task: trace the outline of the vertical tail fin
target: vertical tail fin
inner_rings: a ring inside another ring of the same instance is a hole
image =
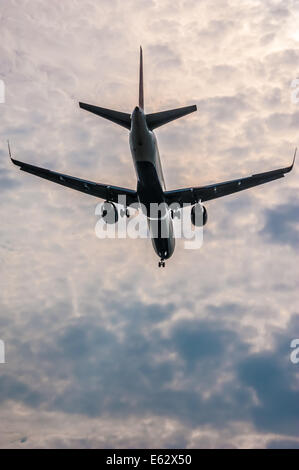
[[[140,61],[139,80],[139,107],[143,109],[144,109],[144,98],[143,79],[143,57],[142,48],[140,45]]]

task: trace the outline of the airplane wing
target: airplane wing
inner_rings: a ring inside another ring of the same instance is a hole
[[[179,203],[181,207],[184,204],[194,204],[199,201],[203,202],[231,194],[259,185],[284,177],[284,175],[292,170],[294,164],[297,148],[294,154],[293,162],[290,166],[262,173],[255,174],[251,176],[247,177],[223,182],[199,187],[193,187],[163,192],[165,196],[167,204],[175,203]]]
[[[16,160],[11,157],[11,152],[9,146],[9,156],[14,164],[20,167],[20,170],[24,171],[56,183],[87,194],[113,202],[118,203],[118,196],[126,196],[126,205],[129,205],[138,201],[136,191],[129,189],[110,185],[102,184],[67,175],[36,166]]]

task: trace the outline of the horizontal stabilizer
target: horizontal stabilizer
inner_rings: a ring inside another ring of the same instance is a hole
[[[188,106],[180,108],[159,112],[146,115],[146,119],[148,127],[152,130],[165,124],[184,116],[193,112],[197,110],[197,105],[191,105],[193,106]]]
[[[109,109],[91,105],[85,103],[79,102],[79,106],[83,109],[109,120],[119,125],[128,129],[132,128],[131,127],[131,119],[130,114],[117,111]]]

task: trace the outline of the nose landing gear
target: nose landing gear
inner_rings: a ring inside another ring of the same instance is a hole
[[[161,259],[158,264],[158,267],[165,267],[165,261],[162,259]]]

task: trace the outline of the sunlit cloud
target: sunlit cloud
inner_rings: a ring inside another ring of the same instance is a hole
[[[297,8],[295,1],[221,0],[216,4],[188,0],[170,1],[40,1],[34,3],[6,1],[2,7],[1,28],[2,33],[0,78],[5,84],[5,103],[0,103],[1,118],[0,169],[1,213],[1,254],[0,337],[6,344],[6,364],[0,364],[0,447],[298,447],[298,367],[290,362],[290,341],[299,335],[298,312],[298,188],[297,169],[281,180],[206,204],[209,216],[201,250],[185,250],[182,239],[164,271],[157,268],[157,259],[149,240],[99,240],[95,233],[97,199],[20,172],[8,159],[6,141],[9,137],[14,156],[20,160],[87,179],[136,189],[136,182],[126,130],[79,109],[78,100],[130,113],[137,102],[138,62],[139,44],[143,45],[145,68],[145,107],[150,112],[192,104],[198,105],[198,112],[156,130],[167,189],[212,183],[285,166],[291,162],[298,135],[299,104],[293,103],[291,81],[298,77]]]

